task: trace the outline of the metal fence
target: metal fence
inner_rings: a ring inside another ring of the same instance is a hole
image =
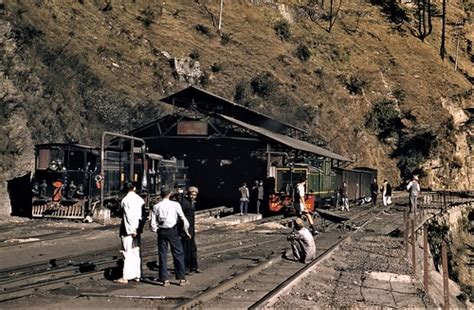
[[[404,233],[405,255],[411,264],[413,275],[416,275],[417,267],[416,247],[419,246],[417,241],[420,236],[422,239],[423,259],[422,263],[423,273],[423,283],[426,294],[429,294],[430,290],[429,267],[429,258],[428,227],[431,221],[433,221],[438,217],[442,216],[452,207],[463,205],[474,205],[474,191],[436,191],[434,192],[425,192],[419,199],[418,209],[407,211],[404,214]],[[449,309],[450,300],[449,299],[448,262],[448,247],[447,240],[443,240],[441,244],[441,260],[443,280],[443,309]]]

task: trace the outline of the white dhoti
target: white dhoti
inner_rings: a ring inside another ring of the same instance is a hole
[[[123,277],[121,278],[128,280],[136,279],[141,277],[141,269],[140,250],[138,242],[138,238],[134,238],[130,235],[125,236],[121,236],[122,248],[123,248],[122,252],[124,256]]]

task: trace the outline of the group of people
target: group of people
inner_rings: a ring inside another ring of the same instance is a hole
[[[246,181],[242,183],[238,190],[240,194],[239,207],[240,211],[240,215],[247,215],[249,206],[249,204],[256,208],[256,213],[260,215],[260,208],[263,204],[264,196],[264,190],[263,181],[256,180],[253,187],[249,191]]]
[[[380,189],[377,183],[377,179],[374,179],[370,186],[371,194],[371,200],[372,206],[376,206],[377,202],[377,198],[380,190],[382,194],[382,201],[384,208],[392,204],[392,186],[385,178],[382,185]],[[417,175],[413,175],[412,179],[408,184],[406,189],[409,193],[409,199],[410,211],[416,213],[417,211],[417,198],[420,192],[420,188],[419,179]],[[347,182],[344,181],[339,189],[340,203],[342,211],[349,211],[349,202],[348,187]]]
[[[390,183],[385,179],[380,189],[377,183],[377,179],[374,179],[370,186],[371,196],[371,200],[372,206],[376,206],[377,202],[377,198],[380,190],[382,194],[382,198],[383,206],[385,207],[389,206],[392,202],[391,198],[392,194],[392,187]],[[342,211],[349,211],[349,203],[348,186],[346,181],[343,182],[339,190],[340,203]]]
[[[185,196],[178,201],[171,199],[172,191],[168,186],[162,186],[160,193],[162,200],[153,206],[150,226],[152,231],[156,233],[159,257],[159,272],[157,280],[162,286],[170,286],[167,262],[168,247],[171,248],[176,277],[180,286],[187,285],[186,275],[194,272],[199,273],[195,235],[195,205],[199,190],[194,186],[189,187]],[[128,182],[123,186],[127,193],[121,202],[122,221],[120,228],[120,235],[124,259],[123,276],[114,282],[124,284],[133,281],[139,282],[142,276],[140,250],[140,239],[147,217],[145,210],[145,202],[135,191],[136,189],[132,182]],[[288,237],[293,253],[293,259],[305,263],[315,258],[315,243],[312,235],[317,234],[312,215],[307,209],[305,201],[305,187],[306,180],[303,176],[297,184],[294,196],[298,217],[294,222],[294,230]],[[372,205],[376,205],[378,191],[382,192],[384,206],[391,204],[392,187],[386,179],[379,189],[376,179],[371,183]],[[417,213],[417,197],[420,191],[420,185],[416,174],[406,187],[409,194],[410,212]],[[251,194],[245,183],[239,188],[240,196],[240,214],[246,214]],[[342,211],[349,211],[348,183],[344,181],[339,191]],[[263,200],[263,182],[257,180],[252,190],[256,199],[257,214]],[[311,231],[305,228],[303,218],[307,219]]]
[[[171,199],[172,191],[168,186],[163,186],[160,191],[162,200],[153,206],[150,225],[151,231],[157,234],[159,272],[156,281],[165,287],[170,285],[167,261],[168,247],[171,248],[176,277],[180,286],[187,285],[186,274],[201,272],[198,266],[195,236],[194,216],[196,199],[199,192],[198,187],[190,186],[185,196],[178,201]],[[135,192],[135,187],[132,182],[127,182],[124,187],[127,192],[126,196],[121,200],[122,220],[120,234],[124,259],[123,273],[122,278],[114,281],[124,285],[130,281],[140,282],[141,277],[140,238],[147,216],[144,210],[145,201]]]

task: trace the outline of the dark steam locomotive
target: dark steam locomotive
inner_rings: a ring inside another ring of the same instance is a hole
[[[178,190],[186,187],[187,181],[186,167],[178,159],[164,159],[160,155],[146,152],[144,144],[140,148],[134,147],[133,142],[129,141],[125,144],[121,142],[116,145],[97,147],[81,145],[74,143],[57,143],[36,145],[35,154],[35,170],[32,182],[32,217],[42,217],[82,219],[91,214],[99,206],[110,208],[112,212],[118,207],[120,200],[123,196],[122,188],[125,181],[131,180],[137,184],[137,191],[144,199],[148,206],[157,200],[160,186],[167,185]]]

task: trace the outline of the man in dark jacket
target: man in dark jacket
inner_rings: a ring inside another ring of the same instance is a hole
[[[346,182],[344,181],[341,186],[339,194],[340,194],[341,202],[342,203],[341,208],[342,211],[349,211],[349,206],[348,191],[348,187]]]
[[[376,206],[378,193],[379,189],[378,182],[377,184],[377,179],[374,179],[370,186],[371,191],[372,205],[374,207]]]
[[[182,209],[185,216],[189,223],[189,232],[190,238],[185,235],[181,235],[181,241],[183,246],[185,266],[187,275],[194,272],[199,273],[201,272],[198,267],[197,256],[197,248],[195,240],[195,205],[197,196],[199,191],[197,187],[191,185],[188,189],[187,193],[181,202]]]

